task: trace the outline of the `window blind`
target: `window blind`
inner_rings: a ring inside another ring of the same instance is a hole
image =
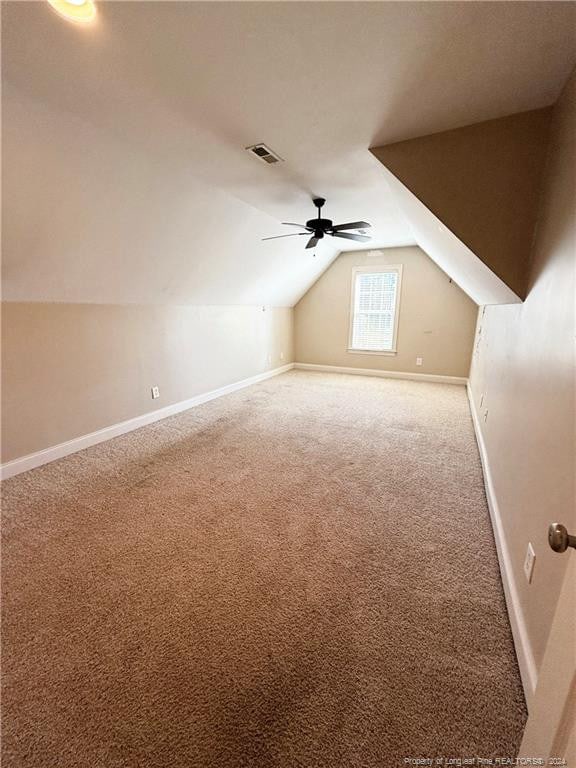
[[[356,274],[354,284],[353,322],[352,331],[352,349],[371,351],[392,351],[394,347],[395,316],[399,275],[397,270],[372,272],[360,272]]]

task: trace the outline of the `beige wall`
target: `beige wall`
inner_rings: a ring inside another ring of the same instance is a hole
[[[293,360],[292,339],[292,309],[238,306],[162,306],[31,303],[3,303],[2,311],[2,461],[8,461],[282,365]],[[151,400],[151,386],[160,386],[160,399]]]
[[[531,269],[529,293],[523,305],[490,307],[480,314],[477,344],[471,369],[471,387],[476,407],[481,414],[482,429],[520,604],[536,665],[541,663],[568,556],[552,553],[547,542],[547,525],[554,521],[562,522],[576,532],[574,417],[574,366],[576,227],[576,78],[573,74],[553,115],[551,146]],[[536,560],[533,581],[529,586],[523,574],[523,561],[529,540],[534,545]]]
[[[512,115],[373,149],[375,156],[466,245],[522,299],[526,294],[529,257],[537,214],[550,120],[550,108]]]
[[[295,307],[296,361],[305,363],[456,376],[468,376],[477,311],[477,306],[417,246],[342,253]],[[403,264],[403,270],[397,345],[397,355],[388,355],[348,352],[352,268],[358,265]],[[423,366],[416,366],[416,357],[423,357]]]

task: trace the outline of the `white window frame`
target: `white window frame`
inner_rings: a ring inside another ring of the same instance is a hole
[[[348,345],[347,351],[354,354],[377,355],[397,355],[397,343],[400,307],[400,302],[402,283],[402,264],[388,265],[376,265],[353,267],[352,272],[350,298],[349,332]],[[394,311],[394,324],[392,345],[392,349],[388,350],[364,350],[353,347],[353,332],[356,278],[358,274],[375,273],[381,273],[384,272],[396,272],[398,277],[397,280],[396,301]]]

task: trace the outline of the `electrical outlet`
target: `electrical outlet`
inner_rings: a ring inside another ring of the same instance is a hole
[[[526,553],[524,564],[524,571],[526,579],[529,584],[531,583],[534,569],[535,559],[535,553],[532,545],[529,541]]]
[[[418,366],[422,366],[423,362],[423,358],[421,357],[417,357],[416,360],[416,365]]]
[[[282,350],[280,353],[280,360],[283,360],[284,358],[284,353]]]
[[[272,356],[273,355],[269,354],[267,356],[267,363],[269,366],[272,362]]]
[[[151,393],[152,399],[156,399],[160,397],[160,393],[159,388],[158,386],[155,386],[151,388]]]

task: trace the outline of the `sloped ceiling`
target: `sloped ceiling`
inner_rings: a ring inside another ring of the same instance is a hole
[[[84,30],[64,22],[43,2],[3,2],[4,212],[4,298],[14,300],[293,305],[339,252],[335,241],[324,240],[313,257],[298,237],[262,243],[259,238],[285,232],[280,221],[303,221],[312,216],[311,195],[327,197],[326,216],[338,221],[364,218],[374,225],[372,248],[413,242],[415,235],[396,205],[380,165],[367,148],[552,104],[574,64],[573,38],[576,10],[574,3],[391,3],[100,2],[98,24]],[[286,160],[270,168],[244,153],[243,147],[264,140]]]

